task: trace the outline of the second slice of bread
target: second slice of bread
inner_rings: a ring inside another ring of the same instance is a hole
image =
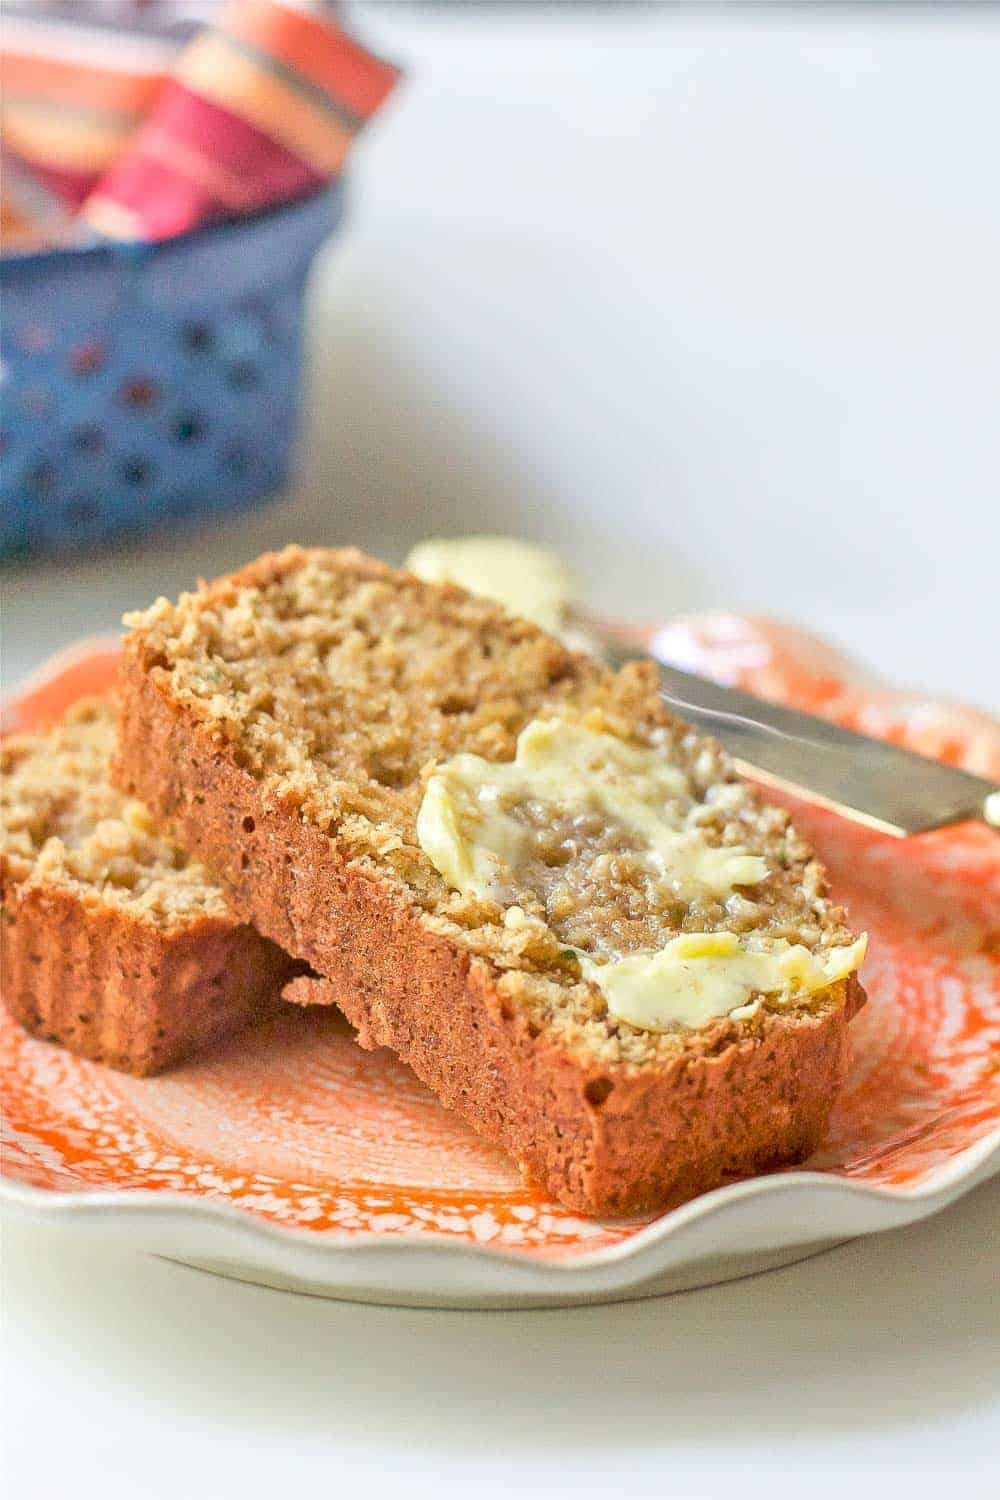
[[[151,1074],[175,1063],[207,1043],[242,1027],[266,1004],[276,1000],[284,981],[302,967],[251,928],[233,917],[211,875],[162,834],[144,806],[113,789],[108,777],[115,736],[115,713],[108,701],[92,699],[80,702],[49,733],[11,736],[0,751],[3,786],[0,864],[2,988],[5,1007],[31,1033],[84,1056],[136,1074]]]
[[[451,889],[420,846],[415,822],[431,767],[461,752],[509,762],[523,726],[539,716],[597,714],[613,735],[658,749],[681,770],[704,813],[708,840],[740,845],[767,860],[768,878],[741,907],[743,931],[757,926],[817,952],[851,940],[842,914],[827,898],[823,872],[782,811],[764,806],[738,780],[723,752],[665,711],[652,669],[636,665],[616,674],[458,587],[428,585],[357,553],[289,549],[135,618],[125,647],[118,780],[123,789],[142,797],[219,879],[235,912],[315,969],[320,983],[297,987],[296,998],[339,1003],[365,1046],[390,1046],[450,1105],[512,1154],[547,1192],[584,1213],[627,1213],[674,1203],[730,1177],[800,1159],[817,1145],[846,1066],[846,1024],[864,997],[853,974],[791,1004],[767,1001],[693,1030],[647,1031],[610,1016],[603,997],[551,931],[504,922],[504,911]],[[670,916],[678,933],[730,927],[733,912],[698,901]]]

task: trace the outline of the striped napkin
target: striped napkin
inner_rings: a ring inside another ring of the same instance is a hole
[[[250,214],[314,191],[340,173],[354,136],[390,94],[399,72],[353,39],[339,23],[336,7],[321,0],[21,0],[7,0],[0,40],[3,73],[4,249],[94,232],[121,240],[161,240],[218,219]]]

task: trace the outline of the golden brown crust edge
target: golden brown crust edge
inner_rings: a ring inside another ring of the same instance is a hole
[[[127,646],[122,672],[120,742],[114,778],[122,789],[142,798],[221,882],[236,913],[320,973],[366,1047],[391,1046],[441,1098],[488,1138],[504,1146],[545,1191],[575,1211],[599,1215],[628,1214],[677,1204],[732,1177],[800,1160],[816,1148],[847,1065],[847,1022],[864,999],[856,978],[831,988],[822,1007],[813,1014],[765,1017],[757,1034],[726,1042],[716,1052],[686,1051],[667,1067],[633,1069],[592,1066],[556,1046],[496,991],[489,966],[429,931],[377,876],[345,861],[332,841],[283,807],[268,806],[255,779],[148,673],[137,646]]]
[[[209,916],[179,932],[165,932],[111,906],[87,906],[71,890],[21,885],[5,880],[0,947],[0,977],[5,1008],[29,1033],[89,1059],[138,1075],[150,1075],[177,1063],[211,1041],[241,1029],[278,997],[281,987],[300,966],[249,927]]]

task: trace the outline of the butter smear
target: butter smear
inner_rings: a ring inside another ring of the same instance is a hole
[[[505,925],[513,931],[540,918],[527,915],[516,899],[536,855],[535,835],[524,809],[554,816],[590,812],[627,833],[628,845],[658,887],[688,901],[702,894],[721,900],[768,877],[767,861],[739,846],[713,846],[704,839],[685,775],[654,748],[635,745],[571,719],[534,720],[519,734],[515,760],[496,764],[469,753],[458,755],[431,773],[418,816],[417,834],[421,847],[450,886],[470,898],[491,901],[506,909]],[[583,976],[603,992],[611,1016],[650,1031],[700,1026],[720,1015],[752,1013],[757,995],[807,996],[855,970],[864,957],[865,938],[817,957],[802,946],[756,934],[746,938],[726,931],[682,934],[658,949],[599,959],[572,945]]]

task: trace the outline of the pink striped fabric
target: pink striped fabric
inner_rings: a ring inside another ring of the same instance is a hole
[[[0,50],[4,73],[3,142],[5,157],[4,248],[65,236],[71,215],[75,228],[126,239],[163,239],[218,219],[253,213],[315,190],[340,173],[354,137],[391,93],[399,73],[352,38],[339,24],[336,8],[320,0],[232,0],[214,5],[202,0],[110,0],[47,4],[8,0]]]

